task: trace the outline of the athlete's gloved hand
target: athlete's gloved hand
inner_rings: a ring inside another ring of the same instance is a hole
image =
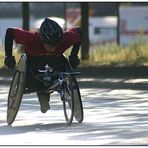
[[[79,56],[74,56],[70,55],[69,57],[69,61],[73,69],[74,67],[74,69],[79,65],[80,61],[81,60],[77,57]]]
[[[14,68],[16,64],[15,57],[13,56],[6,56],[4,62],[5,65],[9,68]]]

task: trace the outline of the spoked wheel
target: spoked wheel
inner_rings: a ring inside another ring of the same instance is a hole
[[[74,112],[74,95],[73,91],[72,80],[70,75],[66,74],[64,77],[64,89],[63,91],[64,93],[62,101],[63,99],[63,105],[65,118],[67,122],[68,125],[72,125],[71,124],[73,120]]]
[[[13,77],[9,92],[8,98],[7,113],[7,121],[8,125],[11,125],[15,119],[16,116],[18,112],[20,105],[23,95],[25,84],[25,76],[24,72],[22,72],[16,71]]]

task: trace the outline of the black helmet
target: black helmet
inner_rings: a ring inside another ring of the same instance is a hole
[[[63,35],[63,31],[61,27],[54,21],[48,18],[45,18],[45,19],[42,23],[40,27],[40,32],[41,38],[43,41],[44,42],[51,45],[57,45],[62,39]]]

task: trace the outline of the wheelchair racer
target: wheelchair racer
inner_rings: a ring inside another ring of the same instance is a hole
[[[4,64],[9,68],[14,68],[16,64],[15,57],[14,58],[12,49],[13,47],[13,43],[14,39],[17,44],[22,44],[24,47],[24,51],[29,58],[33,58],[35,57],[39,58],[42,56],[46,55],[59,57],[63,55],[63,54],[69,47],[73,46],[71,52],[69,56],[69,61],[72,67],[75,68],[79,65],[80,61],[78,57],[78,54],[81,43],[81,29],[78,27],[74,27],[67,30],[63,32],[63,31],[59,24],[52,20],[48,18],[45,18],[40,27],[39,32],[26,31],[20,28],[9,28],[6,30],[5,39],[5,57]],[[46,113],[50,108],[50,103],[49,105],[50,99],[50,94],[48,93],[39,93],[37,92],[38,99],[40,104],[40,108],[42,113]]]

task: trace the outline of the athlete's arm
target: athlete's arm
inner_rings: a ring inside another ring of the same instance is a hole
[[[13,31],[16,29],[12,28],[8,28],[6,31],[5,38],[5,56],[12,56],[12,52],[13,42],[14,36],[13,35]]]
[[[6,30],[5,39],[5,57],[4,64],[9,68],[14,68],[16,64],[15,58],[16,57],[12,56],[13,38],[14,39],[13,35],[13,31],[16,29],[13,28],[9,28]]]
[[[69,55],[73,56],[77,56],[81,45],[81,41],[73,45],[73,47],[71,51],[71,54]],[[81,37],[81,31],[80,27],[76,27],[76,29],[79,33]]]
[[[73,45],[69,58],[69,61],[72,67],[75,68],[79,65],[80,61],[78,57],[78,53],[81,45],[81,41]],[[78,32],[81,38],[81,31],[80,27],[76,27],[76,29]]]

